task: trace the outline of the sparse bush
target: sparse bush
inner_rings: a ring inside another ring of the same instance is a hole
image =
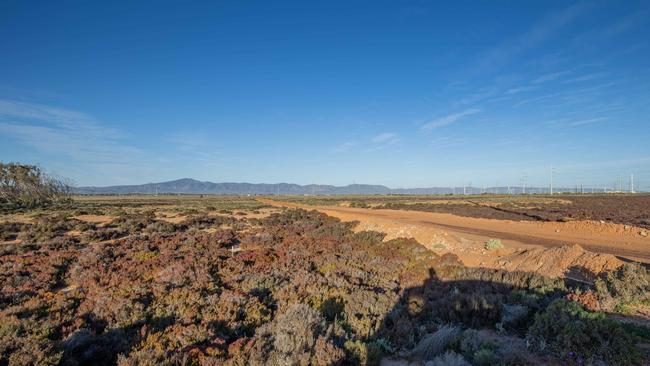
[[[0,364],[7,365],[45,365],[58,364],[62,354],[57,350],[49,339],[55,331],[53,325],[47,322],[38,322],[31,318],[19,319],[14,316],[10,316],[0,315]]]
[[[426,365],[437,366],[471,366],[462,356],[452,351],[448,351],[443,355],[439,356],[434,359]]]
[[[164,221],[158,220],[153,223],[149,224],[143,231],[151,234],[157,233],[162,234],[168,234],[173,233],[177,231],[185,230],[187,228],[183,225],[178,225]]]
[[[150,211],[146,211],[148,212],[143,212],[124,215],[117,218],[110,222],[110,226],[119,229],[124,232],[131,233],[135,233],[140,232],[148,226],[155,223],[155,214]]]
[[[527,340],[531,348],[536,351],[545,353],[550,352],[562,358],[568,357],[570,353],[592,362],[603,361],[613,365],[631,365],[639,360],[639,354],[635,347],[634,339],[617,323],[604,317],[603,313],[592,313],[587,311],[578,303],[559,299],[554,302],[544,311],[536,316],[533,325],[528,329]]]
[[[596,281],[596,292],[599,298],[602,310],[611,310],[619,305],[634,302],[641,302],[650,300],[650,274],[642,265],[635,263],[626,263],[615,271],[607,273],[605,277]]]
[[[0,241],[10,241],[15,240],[20,232],[28,225],[20,223],[14,222],[4,222],[0,224]]]
[[[444,325],[434,333],[426,335],[411,352],[411,356],[425,361],[432,360],[446,350],[451,343],[457,341],[461,335],[461,331],[458,327],[449,325]]]
[[[344,357],[343,350],[335,346],[331,340],[331,332],[320,314],[305,304],[296,304],[291,306],[271,324],[261,327],[256,334],[257,340],[254,351],[249,361],[253,364],[264,364],[273,365],[286,364],[299,365],[318,364],[325,365],[339,363]]]
[[[497,364],[498,356],[495,351],[498,347],[480,331],[469,329],[463,332],[461,340],[459,343],[459,350],[466,360],[471,361],[472,365],[487,366]]]
[[[448,297],[440,300],[437,304],[436,315],[444,321],[454,323],[461,323],[471,327],[493,326],[500,321],[501,315],[501,303],[498,295],[494,294],[460,293],[447,295]]]
[[[484,248],[488,250],[494,249],[498,249],[503,248],[503,245],[499,239],[490,239],[484,244]]]
[[[344,306],[345,306],[343,302],[340,298],[336,297],[331,297],[326,299],[321,303],[320,308],[321,313],[324,318],[328,321],[333,321],[340,317],[344,310]]]
[[[65,234],[70,231],[74,230],[82,232],[94,229],[95,227],[93,224],[85,222],[72,218],[65,214],[53,214],[39,217],[34,224],[25,226],[23,230],[18,236],[18,238],[25,242],[36,243],[41,243],[43,242]]]
[[[219,227],[223,225],[232,224],[237,222],[237,219],[232,217],[218,216],[210,216],[203,214],[199,214],[188,217],[184,222],[183,220],[182,225],[189,228],[204,229],[215,227]]]
[[[349,340],[345,342],[344,347],[346,354],[347,361],[352,364],[361,365],[378,365],[383,357],[384,353],[381,346],[375,342],[370,342],[366,343],[358,340],[354,341]]]
[[[128,235],[128,233],[120,229],[106,228],[98,228],[98,229],[85,232],[83,236],[83,239],[91,242],[112,240],[120,238]]]
[[[353,240],[358,243],[365,245],[374,245],[382,242],[386,234],[381,232],[373,231],[361,231],[353,234]]]

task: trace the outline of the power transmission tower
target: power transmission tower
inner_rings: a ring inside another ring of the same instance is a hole
[[[630,174],[630,193],[635,193],[634,188],[634,175],[632,174]]]
[[[554,171],[553,166],[551,166],[550,169],[550,195],[553,195],[553,189]]]

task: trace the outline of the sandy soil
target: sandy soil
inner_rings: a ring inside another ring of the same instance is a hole
[[[387,233],[387,239],[399,237],[412,237],[433,251],[440,253],[451,252],[458,255],[465,265],[516,270],[533,270],[537,268],[549,275],[560,275],[571,267],[579,266],[594,271],[615,267],[621,263],[620,259],[650,263],[650,237],[642,236],[646,229],[631,226],[593,221],[551,222],[514,221],[464,217],[447,214],[398,210],[384,210],[331,206],[311,206],[260,199],[264,203],[277,206],[296,207],[310,210],[314,209],[345,221],[360,221],[356,230],[374,230]],[[482,246],[490,238],[499,238],[504,245],[504,249],[486,250]],[[535,251],[536,248],[556,248],[551,251]],[[594,253],[583,254],[582,248]]]
[[[114,216],[104,215],[78,215],[72,217],[78,220],[88,222],[100,225],[104,225],[110,222],[116,218]]]

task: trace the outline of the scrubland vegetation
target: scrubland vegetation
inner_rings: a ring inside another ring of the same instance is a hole
[[[641,324],[626,324],[607,314],[624,313],[629,304],[647,304],[650,278],[645,268],[631,263],[597,280],[594,286],[522,273],[464,267],[455,255],[438,256],[411,239],[383,240],[385,235],[371,231],[353,232],[354,225],[313,211],[271,209],[249,198],[146,197],[122,199],[89,197],[46,209],[35,209],[2,216],[0,246],[0,364],[125,365],[281,365],[378,364],[383,357],[437,365],[609,364],[614,365],[644,364],[644,355],[639,344],[649,342],[650,331]]]

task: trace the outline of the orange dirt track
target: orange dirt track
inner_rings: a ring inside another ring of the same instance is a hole
[[[344,221],[360,221],[357,230],[374,230],[387,233],[387,238],[404,237],[412,237],[430,249],[452,252],[460,256],[466,265],[485,265],[498,258],[518,250],[537,247],[554,248],[572,244],[578,244],[591,252],[611,254],[625,260],[633,260],[650,264],[650,237],[641,235],[646,234],[646,230],[637,227],[594,221],[554,222],[514,221],[464,217],[447,214],[399,210],[354,208],[338,206],[314,206],[283,202],[266,199],[258,200],[269,205],[316,210]],[[483,248],[483,243],[490,238],[499,238],[506,248],[487,253]]]

